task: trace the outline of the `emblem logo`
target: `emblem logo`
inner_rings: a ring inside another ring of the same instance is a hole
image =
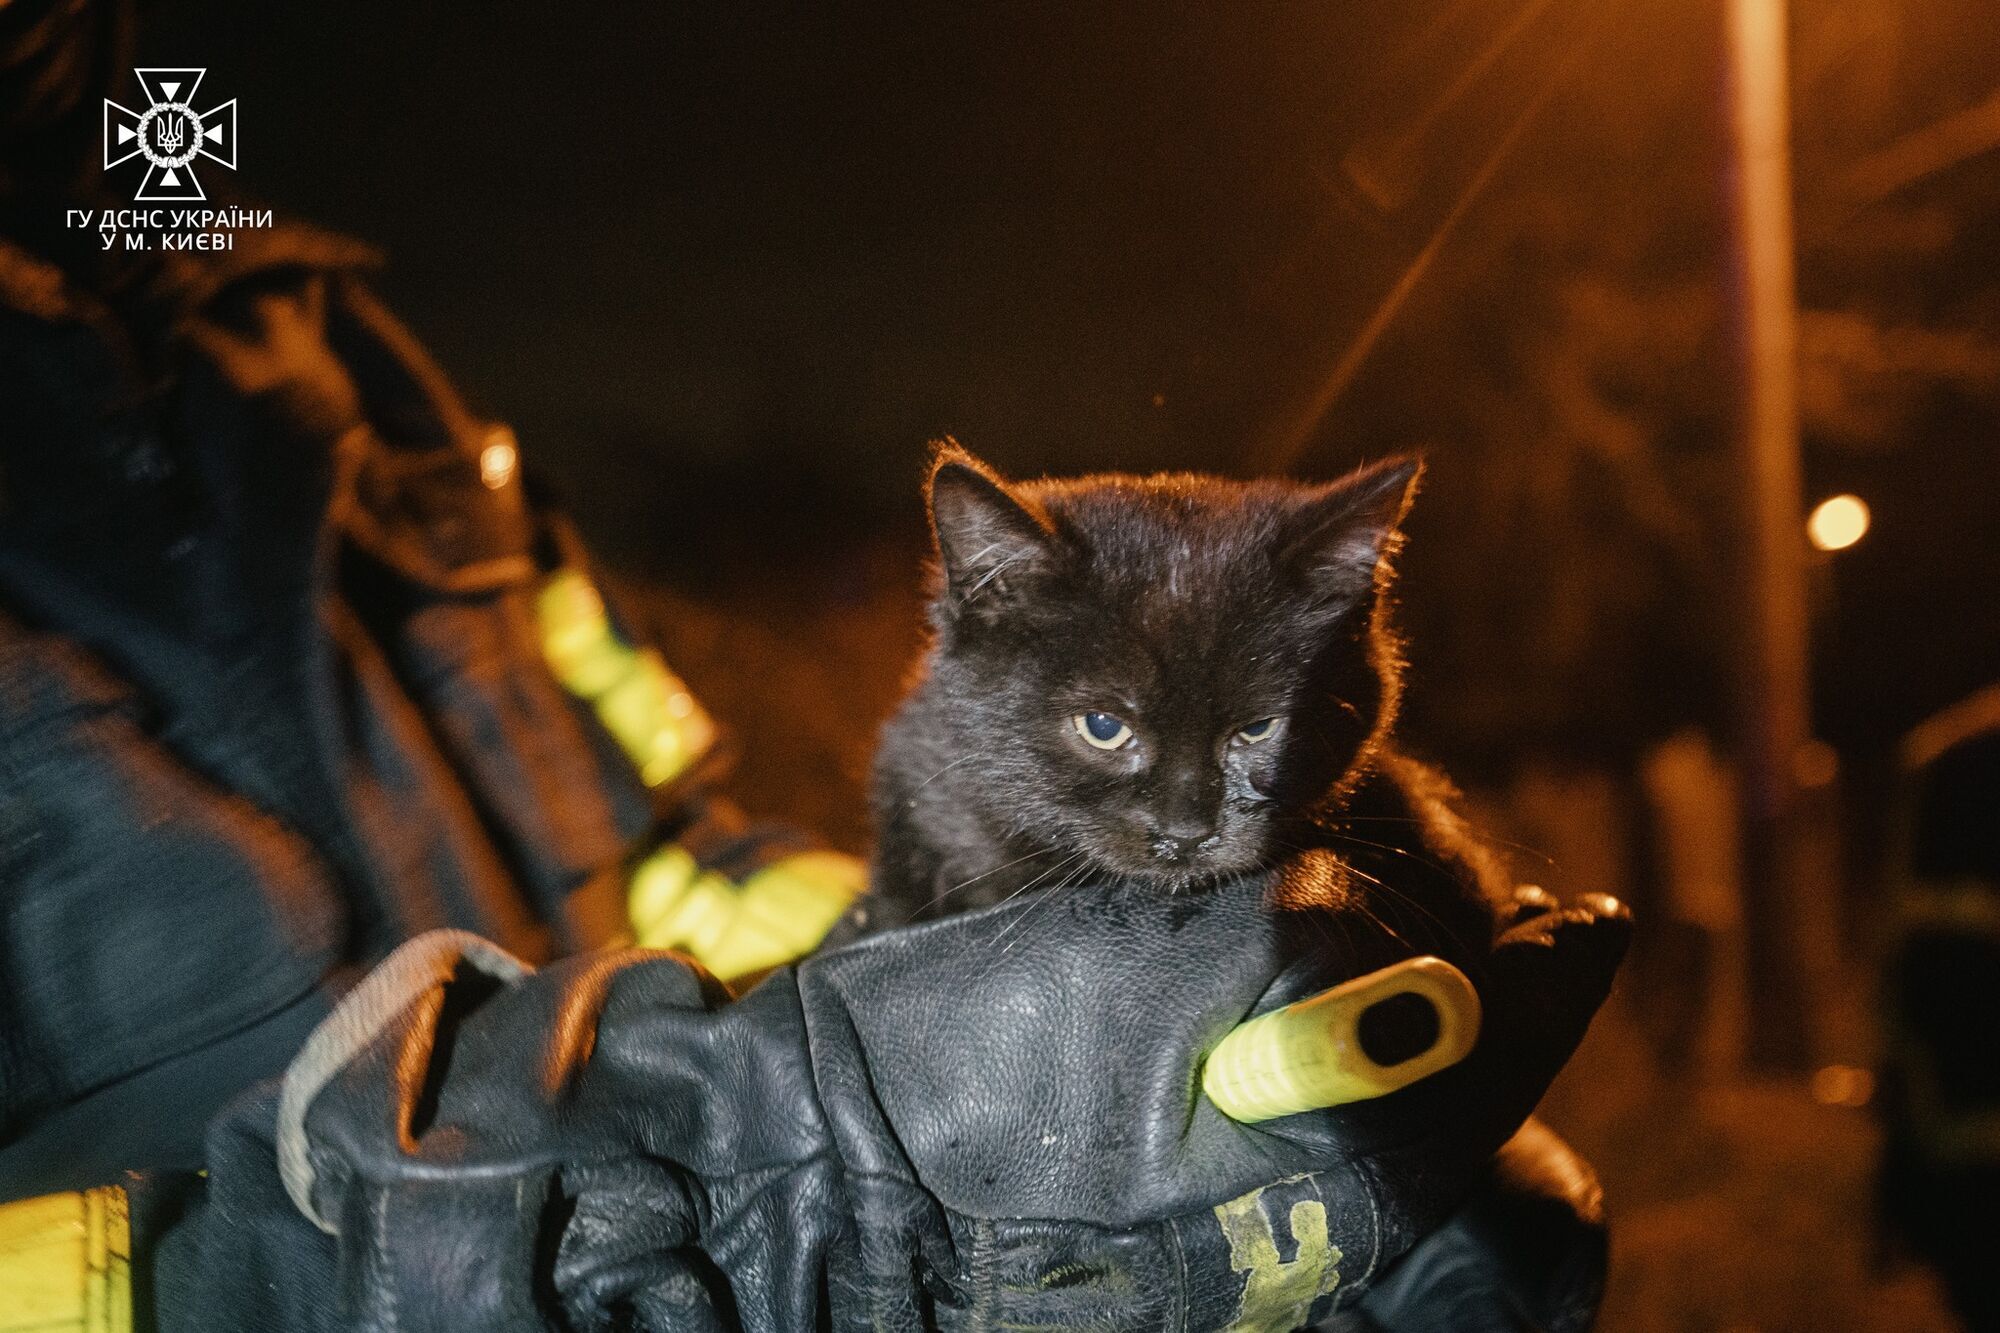
[[[1331,1241],[1327,1208],[1313,1176],[1304,1174],[1250,1192],[1213,1209],[1228,1244],[1231,1269],[1246,1275],[1237,1315],[1223,1333],[1283,1333],[1304,1326],[1314,1305],[1338,1287],[1343,1253]],[[1282,1258],[1276,1218],[1285,1218],[1293,1258]]]
[[[232,170],[236,168],[236,98],[201,113],[194,110],[197,89],[207,70],[195,68],[144,68],[133,71],[150,105],[143,111],[134,111],[110,99],[104,101],[104,168],[108,170],[141,155],[149,165],[134,200],[154,202],[198,201],[207,198],[193,168],[196,157],[205,157]]]

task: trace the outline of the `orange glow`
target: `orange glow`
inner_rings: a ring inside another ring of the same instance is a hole
[[[1868,506],[1857,495],[1841,494],[1826,499],[1814,508],[1807,521],[1808,537],[1814,547],[1822,551],[1836,551],[1851,547],[1863,537],[1869,529],[1871,518]]]
[[[1875,1081],[1873,1074],[1865,1068],[1843,1065],[1828,1065],[1816,1071],[1811,1078],[1811,1094],[1822,1105],[1858,1108],[1866,1105],[1874,1095]]]

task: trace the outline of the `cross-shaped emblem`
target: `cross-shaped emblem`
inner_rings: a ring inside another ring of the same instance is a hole
[[[202,200],[206,198],[192,165],[197,156],[207,157],[234,171],[236,164],[236,99],[232,99],[203,114],[195,112],[192,105],[205,69],[140,68],[134,72],[150,104],[142,113],[133,111],[107,98],[104,102],[104,165],[107,170],[141,154],[150,165],[135,197],[137,201],[174,202]]]

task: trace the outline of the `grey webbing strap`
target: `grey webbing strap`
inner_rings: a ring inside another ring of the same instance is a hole
[[[304,1122],[312,1102],[341,1069],[424,994],[442,985],[465,963],[498,980],[511,983],[531,974],[533,969],[489,941],[463,930],[442,929],[424,933],[403,944],[371,971],[312,1033],[284,1075],[276,1123],[276,1152],[282,1183],[295,1206],[322,1230],[335,1235],[339,1229],[316,1211],[312,1201],[314,1174]]]

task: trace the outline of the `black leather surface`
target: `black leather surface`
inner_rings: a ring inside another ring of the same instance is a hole
[[[1267,1186],[1278,1193],[1261,1205],[1271,1219],[1307,1199],[1325,1209],[1330,1244],[1341,1254],[1339,1304],[1484,1186],[1492,1153],[1515,1132],[1584,1031],[1622,954],[1628,925],[1621,908],[1603,899],[1566,911],[1533,897],[1490,955],[1455,959],[1478,981],[1489,1017],[1479,1048],[1459,1067],[1375,1103],[1244,1126],[1221,1115],[1198,1092],[1201,1057],[1242,1019],[1378,966],[1410,948],[1353,918],[1271,901],[1311,902],[1310,883],[1247,882],[1190,898],[1092,890],[1048,895],[881,936],[808,962],[799,972],[821,1097],[851,1173],[912,1179],[949,1214],[948,1266],[931,1263],[938,1326],[1216,1329],[1230,1324],[1244,1288],[1215,1217],[1216,1205]]]
[[[1593,1325],[1608,1267],[1608,1235],[1601,1192],[1594,1171],[1544,1125],[1532,1119],[1496,1154],[1493,1173],[1448,1221],[1423,1238],[1378,1281],[1360,1306],[1369,1328],[1393,1330],[1451,1329],[1456,1333],[1582,1333]]]
[[[307,1114],[314,1207],[339,1227],[336,1242],[266,1211],[229,1272],[214,1271],[210,1309],[172,1312],[169,1329],[249,1329],[231,1308],[270,1311],[274,1248],[303,1257],[279,1283],[337,1293],[308,1328],[489,1329],[945,1330],[1020,1327],[1195,1333],[1234,1326],[1255,1306],[1265,1327],[1306,1326],[1357,1300],[1398,1257],[1491,1184],[1493,1159],[1581,1034],[1623,950],[1626,921],[1606,904],[1531,915],[1475,966],[1489,1015],[1481,1046],[1459,1068],[1374,1104],[1247,1126],[1222,1118],[1198,1094],[1198,1062],[1215,1039],[1249,1013],[1373,966],[1399,944],[1357,924],[1265,907],[1267,886],[1247,884],[1192,900],[1077,890],[878,937],[780,973],[733,1003],[677,958],[635,951],[570,961],[508,985],[462,978],[417,996],[319,1094]],[[210,1197],[268,1200],[255,1104],[223,1132]],[[195,1207],[167,1251],[173,1290],[192,1290],[188,1267],[230,1250],[214,1238],[252,1214]],[[1260,1275],[1217,1208],[1227,1203],[1269,1247]],[[1464,1229],[1458,1240],[1506,1269],[1506,1250]],[[1419,1282],[1406,1279],[1398,1309],[1423,1311]],[[1547,1295],[1543,1276],[1517,1286]]]
[[[1119,1227],[1213,1203],[1279,1177],[1446,1134],[1486,1154],[1511,1134],[1582,1031],[1553,989],[1526,982],[1514,954],[1549,944],[1515,944],[1495,957],[1456,960],[1480,979],[1495,1020],[1482,1059],[1373,1105],[1249,1126],[1230,1121],[1197,1093],[1201,1058],[1229,1029],[1252,1015],[1409,953],[1356,920],[1312,909],[1274,910],[1266,882],[1247,882],[1194,896],[1084,891],[1053,895],[879,936],[804,965],[800,983],[816,1038],[836,1012],[855,1035],[819,1056],[818,1076],[832,1115],[857,1106],[856,1134],[875,1103],[924,1187],[955,1211],[993,1217],[1065,1217]],[[1587,1018],[1615,966],[1624,926],[1614,919],[1585,929],[1604,933],[1605,959],[1561,979]]]

